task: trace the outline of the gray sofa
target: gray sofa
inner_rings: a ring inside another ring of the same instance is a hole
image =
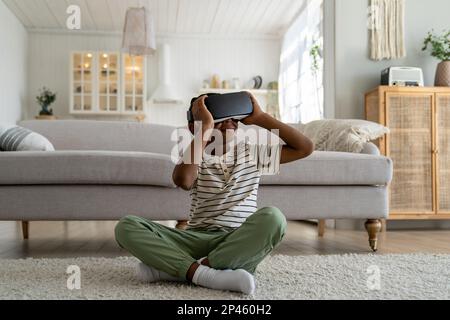
[[[44,135],[51,141],[57,152],[0,152],[0,220],[23,221],[24,238],[28,238],[28,221],[57,220],[117,220],[132,213],[155,220],[178,220],[180,228],[187,222],[190,202],[189,193],[175,187],[171,179],[174,165],[170,156],[174,143],[170,140],[175,127],[127,122],[106,122],[77,120],[53,121],[25,121],[18,124]],[[367,144],[363,154],[328,152],[316,152],[308,158],[283,166],[280,175],[263,177],[259,193],[259,206],[275,206],[281,209],[288,220],[323,219],[365,219],[371,248],[377,250],[377,234],[381,227],[380,219],[387,218],[388,212],[387,186],[392,179],[392,161],[377,154],[378,150],[373,144]]]

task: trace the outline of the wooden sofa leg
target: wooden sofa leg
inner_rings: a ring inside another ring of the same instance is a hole
[[[29,221],[23,221],[21,222],[22,226],[23,239],[25,240],[29,239]]]
[[[318,235],[319,237],[323,237],[325,233],[325,228],[326,220],[322,219],[320,219],[318,223]]]
[[[378,238],[377,237],[382,228],[382,224],[380,220],[374,219],[370,219],[365,222],[365,227],[368,233],[369,237],[369,242],[370,246],[375,253],[378,250],[377,245]]]
[[[185,230],[187,226],[188,222],[187,220],[179,220],[181,221],[177,221],[176,229]]]

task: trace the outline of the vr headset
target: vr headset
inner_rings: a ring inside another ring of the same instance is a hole
[[[205,94],[208,96],[205,100],[205,104],[207,108],[212,115],[215,123],[218,123],[230,119],[239,120],[243,119],[252,114],[253,110],[253,106],[252,101],[250,97],[247,92],[236,92],[238,93],[222,94]],[[189,122],[194,122],[194,119],[192,111],[191,112],[193,100],[190,108],[187,114],[187,118]]]

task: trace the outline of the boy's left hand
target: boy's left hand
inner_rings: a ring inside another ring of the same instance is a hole
[[[245,118],[241,120],[242,123],[246,125],[258,125],[262,118],[264,117],[265,113],[261,108],[258,102],[251,92],[247,92],[249,96],[251,99],[253,106],[253,110],[252,114]]]

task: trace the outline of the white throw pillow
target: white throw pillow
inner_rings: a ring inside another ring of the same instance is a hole
[[[48,139],[41,135],[28,129],[22,127],[16,126],[6,125],[0,124],[0,150],[5,151],[55,151],[53,146]]]
[[[315,149],[319,151],[325,151],[348,152],[360,153],[363,149],[365,144],[369,142],[377,139],[389,133],[389,129],[377,123],[363,120],[346,120],[337,119],[333,120],[319,120],[304,124],[295,125],[302,133],[313,141],[315,145]]]

